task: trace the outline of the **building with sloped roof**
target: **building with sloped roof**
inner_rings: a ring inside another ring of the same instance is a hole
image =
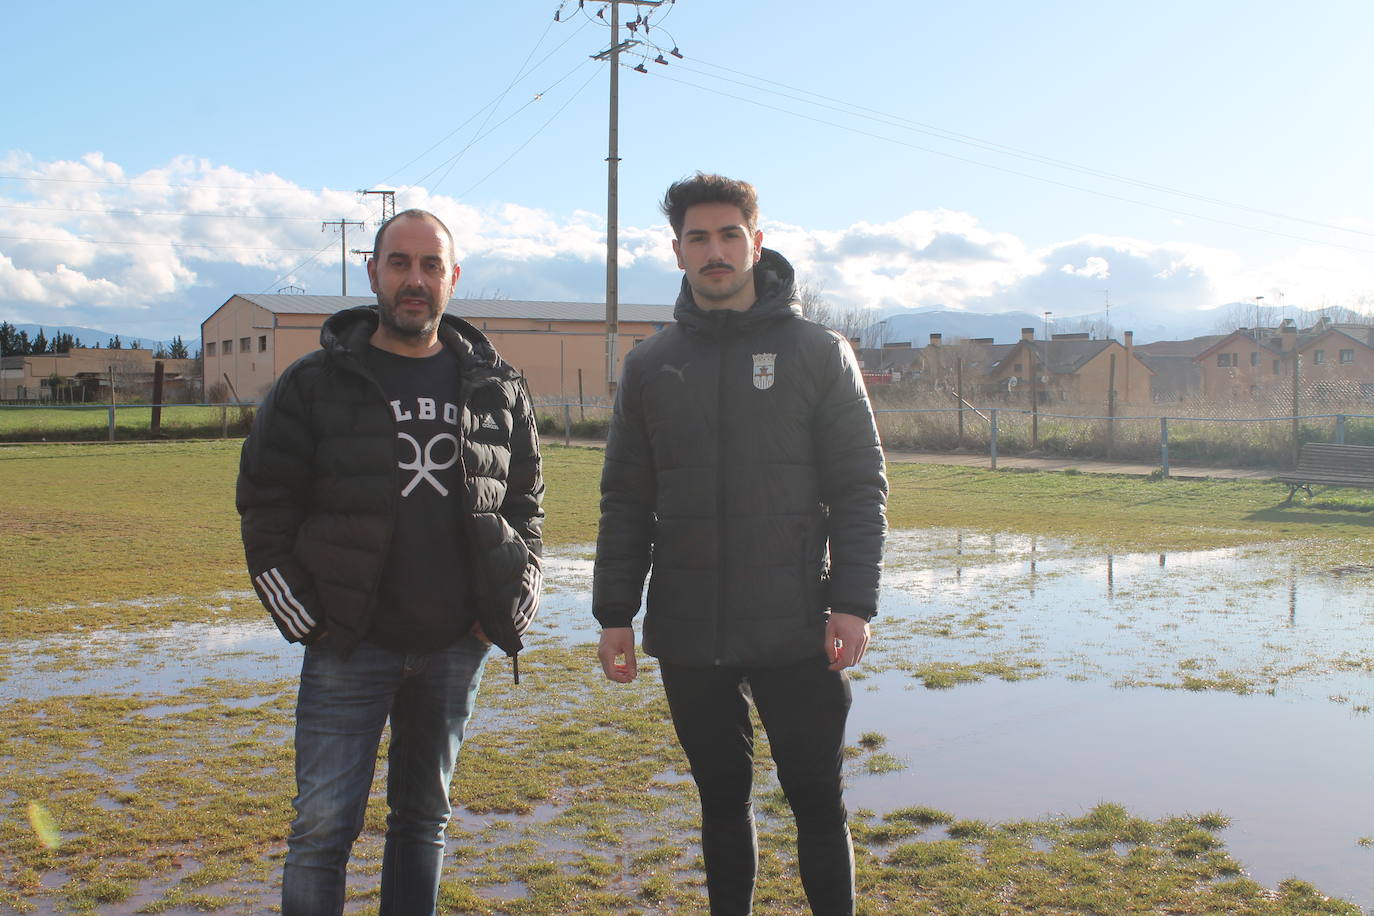
[[[605,304],[595,303],[453,298],[447,305],[448,313],[464,318],[485,332],[505,360],[523,371],[536,398],[603,400],[608,392],[605,367],[606,337]],[[319,347],[320,329],[327,317],[343,309],[376,303],[375,296],[329,296],[294,294],[235,294],[201,324],[206,392],[222,383],[231,399],[256,402],[290,363]],[[618,305],[618,366],[629,348],[672,322],[673,305]]]
[[[1049,340],[1035,340],[1033,328],[1022,328],[1022,339],[1011,347],[988,371],[984,382],[995,390],[1016,391],[1015,397],[1030,397],[1032,389],[1038,401],[1045,403],[1062,402],[1080,405],[1100,404],[1104,412],[1110,407],[1145,406],[1153,403],[1150,382],[1153,372],[1134,352],[1132,331],[1124,332],[1124,344],[1110,339],[1094,340],[1084,333],[1052,335]]]
[[[1323,316],[1310,328],[1300,329],[1292,319],[1285,319],[1278,327],[1241,328],[1220,338],[1194,358],[1202,377],[1202,395],[1210,401],[1266,400],[1291,394],[1296,369],[1303,394],[1336,403],[1352,400],[1374,400],[1374,328],[1367,325],[1335,324]]]
[[[1227,335],[1206,335],[1184,340],[1159,341],[1135,346],[1135,352],[1154,372],[1151,381],[1151,388],[1154,399],[1157,403],[1175,402],[1199,395],[1202,390],[1202,374],[1197,356],[1224,338]]]

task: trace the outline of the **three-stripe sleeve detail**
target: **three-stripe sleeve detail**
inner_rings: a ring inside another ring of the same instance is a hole
[[[296,598],[277,568],[273,568],[255,577],[255,581],[268,608],[297,640],[304,638],[315,625],[315,621]]]

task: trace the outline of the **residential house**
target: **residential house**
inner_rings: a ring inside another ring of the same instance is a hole
[[[1175,402],[1200,395],[1203,387],[1203,376],[1197,356],[1221,340],[1227,335],[1207,335],[1184,340],[1159,341],[1135,346],[1135,354],[1155,372],[1151,379],[1151,392],[1155,403],[1166,403]]]
[[[1286,319],[1276,328],[1238,328],[1194,357],[1202,377],[1202,396],[1213,402],[1261,400],[1292,394],[1295,364],[1304,396],[1335,402],[1357,399],[1374,401],[1374,328],[1364,325],[1336,324],[1323,317],[1311,327],[1300,330],[1292,319]]]
[[[1133,332],[1124,332],[1124,344],[1111,340],[1092,340],[1087,333],[1055,334],[1048,341],[1034,339],[1034,328],[1022,328],[1022,339],[1007,351],[985,376],[984,383],[991,390],[1016,393],[1017,398],[1025,396],[1021,392],[1033,390],[1040,403],[1059,402],[1078,405],[1101,405],[1101,409],[1146,406],[1153,403],[1150,386],[1153,370],[1134,353]],[[1114,402],[1109,397],[1109,389],[1115,389]]]

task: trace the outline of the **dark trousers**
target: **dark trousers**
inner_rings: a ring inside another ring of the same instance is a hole
[[[851,916],[854,912],[854,861],[842,795],[843,734],[852,695],[844,672],[831,672],[820,652],[814,659],[778,667],[698,667],[660,663],[661,673],[677,736],[688,758],[701,799],[703,852],[711,916],[748,916],[751,912],[757,864],[757,845],[751,800],[754,742],[749,710],[751,695],[768,736],[780,783],[796,819],[800,878],[814,916]]]

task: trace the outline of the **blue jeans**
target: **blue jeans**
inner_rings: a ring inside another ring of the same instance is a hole
[[[295,744],[297,788],[282,887],[282,916],[310,916],[342,913],[345,896],[345,872],[351,849],[362,828],[383,727],[390,717],[391,731],[387,785],[388,823],[382,867],[380,915],[434,914],[443,858],[445,829],[451,813],[448,792],[458,753],[479,687],[488,646],[469,636],[442,651],[421,655],[400,654],[364,641],[346,658],[327,641],[306,648],[297,703]]]
[[[711,916],[750,916],[757,864],[757,844],[751,797],[755,737],[748,710],[752,699],[767,733],[779,781],[796,819],[800,878],[814,916],[853,916],[855,909],[854,862],[842,784],[844,733],[852,696],[846,674],[828,670],[828,661],[819,653],[811,659],[775,667],[682,666],[660,661],[660,671],[674,726],[699,791],[702,815],[702,846]]]

